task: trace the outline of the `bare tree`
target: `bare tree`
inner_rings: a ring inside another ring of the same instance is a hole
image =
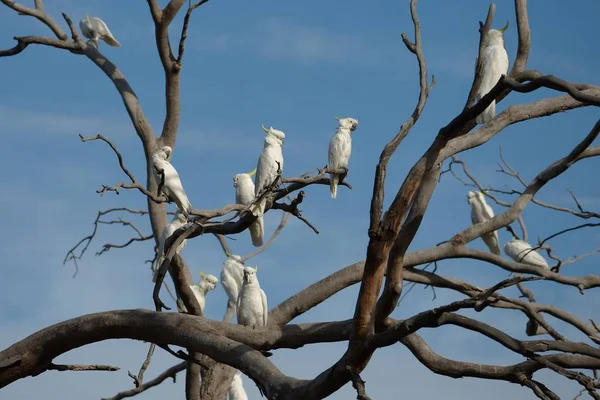
[[[176,231],[166,242],[164,262],[156,266],[157,278],[153,295],[156,310],[118,310],[86,315],[45,328],[0,352],[0,387],[47,371],[114,370],[106,365],[54,365],[54,358],[80,346],[115,338],[137,339],[153,343],[137,376],[130,373],[136,387],[111,397],[117,399],[135,396],[186,369],[186,399],[224,399],[236,368],[252,379],[268,399],[323,399],[351,381],[359,399],[369,399],[361,374],[376,351],[400,343],[433,373],[449,376],[501,380],[525,386],[541,399],[557,399],[551,384],[534,379],[535,372],[547,369],[576,382],[593,398],[600,398],[595,370],[600,369],[599,328],[554,305],[535,302],[535,294],[523,284],[534,279],[577,288],[582,293],[600,286],[600,275],[573,276],[561,274],[561,268],[586,255],[564,260],[553,254],[547,240],[576,229],[598,225],[599,214],[584,209],[573,194],[575,210],[553,205],[536,198],[538,191],[578,162],[600,155],[600,146],[591,146],[600,133],[600,121],[586,131],[572,131],[581,141],[528,182],[501,156],[501,172],[515,179],[516,189],[507,190],[483,186],[456,155],[483,145],[513,124],[578,108],[600,105],[600,87],[564,81],[557,77],[526,68],[531,44],[526,0],[514,0],[519,47],[508,76],[503,76],[489,93],[476,102],[476,93],[481,81],[482,66],[479,62],[463,111],[438,131],[430,146],[410,170],[386,209],[384,205],[386,176],[389,161],[423,113],[436,79],[429,79],[422,44],[416,0],[410,0],[410,13],[414,26],[413,38],[401,35],[407,50],[417,58],[420,86],[417,103],[411,115],[383,149],[375,171],[370,211],[369,241],[365,259],[344,268],[298,292],[270,310],[268,326],[251,328],[204,318],[191,288],[192,278],[185,261],[175,250],[182,241],[217,235],[226,254],[231,254],[225,236],[243,233],[256,218],[244,205],[227,205],[217,210],[193,209],[193,223]],[[145,152],[147,176],[143,184],[127,168],[119,149],[105,136],[81,137],[82,141],[99,140],[110,146],[129,181],[101,187],[98,194],[134,189],[147,198],[148,210],[114,209],[98,212],[93,232],[70,251],[64,261],[78,261],[89,246],[100,224],[122,224],[136,233],[128,243],[104,245],[102,252],[127,246],[134,241],[155,240],[156,244],[166,224],[165,198],[158,194],[161,182],[156,182],[152,173],[151,156],[160,145],[175,146],[180,117],[180,73],[184,57],[187,33],[193,12],[208,0],[188,4],[183,0],[170,0],[163,9],[156,0],[146,0],[156,31],[156,46],[164,72],[166,116],[159,136],[155,134],[134,91],[121,71],[93,43],[84,41],[68,15],[62,14],[69,31],[45,11],[41,0],[35,0],[33,9],[11,0],[0,0],[5,6],[22,15],[34,17],[49,28],[53,36],[17,36],[14,48],[0,51],[0,56],[16,56],[31,45],[51,46],[87,58],[102,70],[118,91]],[[447,171],[480,191],[505,210],[488,221],[460,230],[447,241],[427,249],[408,252],[442,174]],[[517,262],[469,247],[469,242],[519,220],[525,241],[528,236],[522,212],[530,204],[589,221],[537,242],[557,263],[551,270]],[[447,359],[434,352],[417,332],[423,328],[434,328],[451,325],[486,336],[522,358],[521,362],[508,366],[486,365]],[[311,381],[286,376],[265,355],[265,351],[285,348],[294,349],[312,343],[348,342],[347,351]],[[281,178],[262,195],[267,199],[266,211],[278,209],[297,217],[319,233],[298,209],[310,185],[328,185],[327,168],[320,168],[316,174]],[[462,279],[418,268],[450,258],[474,259],[516,274],[488,288],[481,288]],[[402,295],[404,282],[456,291],[465,298],[400,320],[390,318]],[[299,324],[289,324],[295,318],[357,282],[361,284],[352,320]],[[490,307],[520,311],[528,318],[527,335],[549,334],[545,340],[518,340],[496,327],[458,313],[469,308],[482,313]],[[535,91],[541,88],[552,89],[553,95],[534,102],[510,106],[485,125],[477,126],[475,119],[492,101],[501,102],[506,96]],[[154,379],[144,382],[143,376],[156,345],[171,353],[179,362]],[[162,312],[169,309],[159,295],[167,272],[175,288],[174,297],[182,302],[188,313]],[[132,222],[121,219],[104,220],[100,218],[115,213],[148,215],[153,233],[144,235]],[[543,316],[549,314],[588,336],[588,344],[561,335]],[[174,49],[169,39],[169,26],[187,4],[178,45]],[[479,60],[483,52],[483,44],[493,22],[495,7],[493,3],[480,30]],[[527,299],[507,297],[499,291],[517,285]],[[454,166],[460,165],[466,179],[459,176]],[[174,351],[168,346],[180,346],[188,351]]]

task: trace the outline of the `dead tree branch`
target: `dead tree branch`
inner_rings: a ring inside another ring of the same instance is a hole
[[[121,369],[110,365],[76,365],[78,364],[71,365],[57,364],[51,363],[47,368],[47,370],[62,371],[117,371]]]
[[[114,144],[107,138],[102,135],[98,135],[90,137],[85,137],[80,134],[81,141],[84,142],[95,140],[101,140],[107,143],[115,153],[118,159],[121,168],[131,181],[130,185],[122,182],[110,187],[102,184],[102,189],[96,190],[101,196],[108,191],[114,191],[118,196],[120,188],[127,189],[136,189],[148,197],[148,198],[157,203],[161,203],[169,201],[165,196],[158,196],[146,189],[144,185],[137,180],[125,166],[121,154]]]
[[[73,261],[76,269],[73,277],[77,276],[78,268],[78,260],[81,260],[92,241],[95,237],[98,231],[99,224],[113,224],[117,223],[123,225],[132,227],[139,236],[139,238],[130,240],[131,241],[123,245],[114,245],[108,244],[104,245],[105,249],[99,253],[101,254],[107,250],[106,245],[108,248],[115,247],[121,248],[127,246],[135,241],[149,240],[153,235],[144,236],[140,230],[131,223],[120,218],[118,220],[108,221],[101,220],[101,217],[111,213],[120,212],[125,212],[136,215],[148,215],[148,211],[144,210],[138,210],[125,207],[117,207],[98,211],[97,215],[93,223],[94,227],[92,233],[82,239],[68,251],[63,262],[63,265],[70,261]],[[80,252],[76,255],[77,249],[84,245]]]
[[[120,400],[125,398],[132,397],[145,391],[151,388],[159,385],[167,379],[172,378],[175,382],[176,374],[186,369],[187,362],[182,362],[168,369],[155,378],[135,388],[121,392],[112,397],[108,398],[104,398],[101,400]]]
[[[276,229],[266,243],[260,248],[255,250],[242,258],[242,263],[243,263],[268,249],[268,248],[282,231],[287,223],[289,219],[289,212],[283,212],[282,217],[280,223]]]

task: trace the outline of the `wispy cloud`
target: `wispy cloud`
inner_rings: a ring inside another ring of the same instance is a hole
[[[285,59],[308,62],[343,62],[354,60],[357,52],[363,52],[368,49],[366,41],[360,37],[328,31],[322,28],[313,26],[299,25],[280,19],[268,19],[261,22],[256,30],[256,34],[262,39],[257,42],[257,50],[265,57],[278,60]]]
[[[207,34],[195,44],[199,50],[213,52],[224,52],[232,50],[244,49],[252,51],[267,59],[281,61],[293,61],[307,63],[338,63],[351,62],[355,65],[378,65],[384,63],[397,62],[402,55],[399,48],[387,43],[371,43],[365,38],[357,35],[335,32],[319,26],[301,25],[281,18],[270,18],[259,21],[256,26],[241,34],[236,35],[226,34]]]
[[[45,135],[49,134],[54,135],[75,135],[80,133],[93,132],[110,132],[111,137],[125,132],[129,133],[133,128],[127,124],[114,121],[114,116],[84,116],[72,114],[42,111],[0,106],[0,135],[23,134]]]

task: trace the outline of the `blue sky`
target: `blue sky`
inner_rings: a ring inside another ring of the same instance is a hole
[[[253,169],[263,142],[262,123],[285,131],[285,175],[295,175],[326,164],[327,145],[336,127],[334,116],[353,116],[361,121],[355,136],[349,179],[355,190],[340,189],[335,202],[326,187],[309,187],[302,210],[321,232],[318,236],[294,218],[270,249],[251,261],[260,267],[260,279],[272,307],[312,282],[365,257],[372,178],[379,153],[413,109],[418,90],[416,59],[402,46],[400,32],[413,33],[407,2],[348,0],[341,9],[335,2],[211,1],[193,14],[182,76],[182,120],[173,161],[196,208],[217,208],[233,201],[232,175]],[[128,167],[143,181],[144,165],[140,145],[116,91],[103,74],[87,59],[59,50],[32,46],[18,56],[0,59],[0,133],[5,149],[5,190],[0,196],[0,245],[5,261],[0,273],[0,345],[1,349],[44,326],[86,313],[125,308],[152,308],[150,272],[145,260],[151,257],[152,245],[148,242],[94,257],[104,243],[126,241],[129,233],[121,227],[103,226],[73,280],[73,265],[61,265],[66,251],[90,231],[97,210],[118,206],[143,208],[146,202],[137,191],[99,197],[94,190],[125,179],[110,149],[100,142],[82,144],[76,134],[105,134],[119,146]],[[484,19],[489,2],[465,0],[461,2],[422,2],[418,7],[429,71],[438,80],[422,117],[390,163],[387,185],[388,202],[407,172],[441,127],[460,111],[471,82],[478,37],[478,21]],[[153,43],[153,27],[145,2],[48,0],[45,9],[58,19],[63,11],[77,21],[88,13],[106,21],[123,48],[102,47],[102,51],[118,65],[136,91],[156,132],[164,116],[162,71]],[[569,3],[551,0],[529,2],[533,46],[528,66],[570,81],[599,84],[595,26],[600,4],[592,0]],[[599,116],[596,109],[584,109],[512,126],[485,146],[461,156],[484,185],[516,187],[515,182],[495,172],[499,147],[527,181],[581,139]],[[142,342],[110,341],[83,348],[60,357],[58,363],[109,363],[123,368],[117,373],[49,373],[16,382],[3,390],[3,397],[19,400],[46,393],[68,400],[109,396],[132,385],[125,371],[137,371],[148,347]],[[433,376],[400,345],[378,352],[364,374],[370,396],[379,399],[395,399],[401,394],[429,399],[442,393],[448,398],[533,398],[528,390],[507,383]],[[450,237],[471,223],[464,185],[447,175],[440,184],[411,249],[428,248]],[[432,348],[448,358],[503,365],[521,360],[481,336],[448,327],[421,332]],[[540,192],[541,199],[561,206],[573,206],[566,190],[571,188],[591,211],[600,206],[600,189],[583,176],[599,168],[598,160],[585,160]],[[309,379],[339,359],[345,343],[276,352],[272,359],[286,374]],[[574,289],[535,283],[538,300],[578,312],[581,319],[596,318],[600,301],[593,290],[583,297]],[[200,270],[218,275],[224,257],[214,237],[200,238],[190,241],[183,252],[195,278]],[[485,287],[507,277],[505,271],[466,259],[440,262],[439,271]],[[0,48],[12,48],[15,35],[50,34],[36,19],[20,16],[3,6],[0,10]],[[357,287],[352,287],[296,320],[301,322],[345,319],[353,314]],[[529,206],[524,214],[531,238],[542,237],[580,222],[576,219]],[[415,288],[393,315],[402,318],[460,297],[440,289],[434,302],[430,290]],[[598,248],[600,235],[588,229],[551,243],[563,258]],[[488,310],[475,318],[497,324],[513,336],[525,338],[522,314]],[[512,22],[504,38],[511,63],[517,47],[513,2],[498,0],[495,27]],[[184,375],[174,384],[166,383],[139,397],[143,399],[182,398]],[[206,316],[220,320],[226,304],[226,294],[218,287],[207,299]],[[564,379],[538,374],[562,397],[574,397],[580,389]],[[145,377],[150,379],[178,361],[158,350]],[[565,267],[564,274],[581,275],[596,271],[596,257]],[[511,94],[497,109],[554,94],[543,90],[529,95]],[[246,254],[253,249],[245,231],[231,245],[236,253]],[[274,211],[266,216],[267,233],[274,231],[280,219]],[[260,398],[252,381],[243,378],[250,399]],[[349,384],[330,398],[349,398],[354,392]],[[583,340],[574,330],[556,323],[557,330]],[[172,37],[178,37],[180,18],[173,24]],[[145,217],[132,217],[148,232]],[[499,232],[502,244],[510,238],[504,230]],[[479,239],[469,245],[484,250]]]

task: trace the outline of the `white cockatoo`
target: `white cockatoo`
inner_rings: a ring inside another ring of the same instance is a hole
[[[207,274],[200,272],[199,274],[201,278],[197,285],[189,285],[196,298],[200,306],[202,313],[204,314],[205,305],[205,301],[206,294],[210,291],[214,290],[218,282],[218,278],[213,275]]]
[[[471,206],[471,220],[473,225],[484,222],[494,217],[493,209],[487,204],[483,192],[477,192],[469,191],[467,195],[468,202]],[[499,244],[499,240],[497,230],[489,233],[482,235],[481,238],[493,254],[499,255],[501,254]]]
[[[187,221],[186,217],[180,212],[177,212],[172,221],[164,228],[160,238],[158,248],[156,268],[158,269],[164,260],[165,252],[164,246],[167,239],[178,229],[186,225]],[[176,248],[176,253],[179,254],[186,244],[187,240],[188,239],[184,239],[180,245]],[[156,280],[156,273],[152,281],[155,282]]]
[[[490,29],[486,37],[484,45],[484,50],[482,64],[482,79],[476,95],[477,102],[489,92],[498,82],[502,75],[506,75],[508,71],[509,63],[508,55],[505,49],[504,44],[503,33],[508,29],[509,22],[505,26],[498,30],[494,29]],[[476,123],[483,124],[487,123],[496,115],[495,108],[496,103],[495,100],[476,118]]]
[[[238,255],[229,255],[223,265],[220,277],[221,277],[221,283],[225,290],[229,300],[229,302],[234,310],[235,311],[237,304],[238,296],[243,284],[243,273],[244,266],[241,257]]]
[[[242,379],[241,374],[238,370],[234,376],[228,393],[228,400],[248,400],[248,397],[243,386],[243,382]]]
[[[266,326],[268,317],[267,300],[266,294],[261,288],[256,273],[258,268],[245,267],[243,271],[243,285],[238,297],[237,312],[237,322],[242,325],[249,326]]]
[[[114,37],[107,26],[105,22],[98,18],[87,16],[79,21],[79,25],[83,35],[87,38],[93,41],[98,45],[98,40],[101,39],[109,45],[115,47],[121,47],[121,45]]]
[[[267,187],[271,186],[278,175],[278,170],[283,171],[284,166],[282,148],[284,142],[285,136],[284,132],[271,127],[268,129],[263,126],[262,127],[266,134],[263,148],[257,164],[255,182],[255,197],[258,197],[261,192]],[[259,217],[263,215],[267,199],[263,199],[252,206],[252,214]],[[264,234],[262,231],[261,236],[261,241]]]
[[[510,225],[505,228],[514,236],[511,240],[507,242],[504,248],[504,253],[516,262],[546,268],[550,268],[547,262],[536,250],[532,250],[532,246],[524,240],[520,240]]]
[[[339,123],[339,125],[329,144],[328,157],[328,167],[332,169],[347,168],[351,153],[352,140],[351,137],[351,132],[355,131],[358,125],[358,120],[351,118],[340,118],[336,117],[336,119]],[[330,187],[331,197],[335,200],[337,193],[337,187],[340,180],[343,177],[342,174],[330,174]]]
[[[236,174],[233,178],[233,185],[236,190],[236,197],[235,195],[236,204],[248,205],[255,199],[255,187],[251,177],[256,173],[257,169],[255,169],[248,173]],[[259,216],[249,227],[250,235],[254,246],[259,247],[263,245],[264,227],[264,220],[262,216]]]
[[[171,158],[172,150],[170,146],[161,146],[152,156],[152,160],[154,175],[159,185],[160,185],[162,178],[161,174],[164,174],[164,184],[162,187],[162,193],[166,195],[170,200],[175,202],[179,211],[188,217],[192,209],[192,206],[183,188],[181,181],[177,172],[170,162]]]

